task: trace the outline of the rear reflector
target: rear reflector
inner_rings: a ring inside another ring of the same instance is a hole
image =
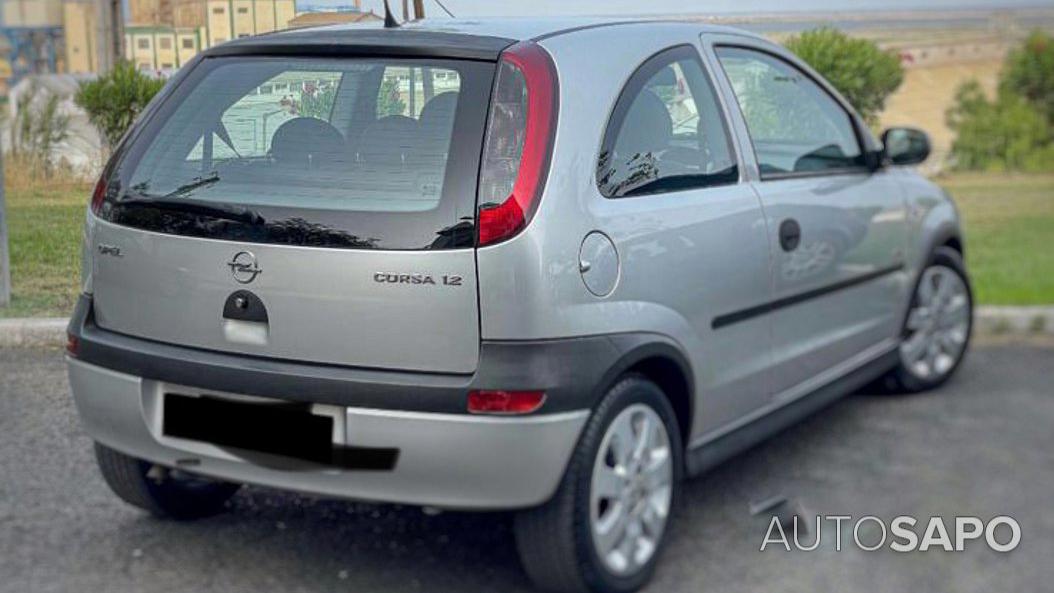
[[[557,110],[557,80],[554,66],[547,52],[534,42],[522,42],[503,51],[491,101],[479,187],[479,247],[511,238],[526,226],[537,207],[548,170]]]
[[[545,400],[545,393],[541,391],[476,390],[469,393],[468,400],[468,412],[479,414],[527,414],[538,410],[543,404]]]

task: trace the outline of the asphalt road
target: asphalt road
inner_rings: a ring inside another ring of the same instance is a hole
[[[1054,345],[1002,343],[975,346],[960,374],[942,390],[910,398],[857,394],[685,486],[682,510],[673,526],[670,543],[650,592],[860,591],[874,592],[1022,592],[1054,591]],[[192,523],[158,522],[121,503],[109,492],[96,470],[89,440],[79,426],[70,401],[61,355],[56,351],[0,350],[0,591],[254,592],[345,591],[513,592],[530,590],[511,541],[507,514],[445,514],[430,517],[415,509],[319,500],[256,488],[243,489],[225,516]],[[769,520],[749,513],[750,504],[772,496],[787,496],[807,515],[897,516],[1010,515],[1019,521],[1023,535],[1018,549],[1004,555],[972,545],[964,553],[833,550],[833,531],[823,530],[824,544],[815,552],[759,551]]]

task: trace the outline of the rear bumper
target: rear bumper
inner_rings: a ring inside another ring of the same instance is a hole
[[[95,323],[90,296],[80,297],[67,330],[78,343],[77,360],[130,375],[209,390],[348,407],[466,415],[466,396],[472,389],[545,390],[546,402],[540,413],[550,414],[588,409],[597,401],[629,351],[650,338],[645,335],[627,334],[535,341],[482,342],[477,369],[472,375],[384,370],[263,358],[180,346],[124,335],[100,327]]]
[[[588,410],[512,418],[346,407],[340,408],[343,420],[343,444],[354,447],[399,449],[398,461],[391,471],[361,471],[319,467],[295,470],[266,468],[210,444],[174,439],[161,433],[161,403],[167,383],[111,370],[78,360],[68,359],[69,379],[78,412],[90,437],[123,453],[173,468],[191,463],[193,472],[229,481],[262,485],[319,495],[450,508],[489,509],[525,508],[545,502],[555,490],[588,416]]]
[[[127,336],[98,327],[93,320],[91,297],[80,298],[68,328],[77,345],[77,356],[68,360],[72,394],[86,429],[95,440],[130,455],[164,465],[187,467],[195,472],[235,482],[252,483],[322,495],[449,508],[508,509],[534,506],[547,500],[555,490],[592,408],[616,378],[638,361],[658,354],[682,361],[673,345],[656,334],[631,333],[532,341],[482,342],[476,372],[465,375],[392,371],[279,360],[196,349]],[[328,407],[326,414],[343,419],[333,443],[353,448],[399,450],[394,469],[381,471],[322,468],[273,469],[202,442],[183,441],[163,436],[161,414],[164,393],[175,386],[202,394],[261,397]],[[466,413],[467,394],[474,389],[543,390],[547,394],[543,408],[534,414],[514,417],[477,416]]]

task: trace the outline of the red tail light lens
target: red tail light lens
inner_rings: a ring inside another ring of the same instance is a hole
[[[99,213],[105,197],[107,188],[106,177],[105,171],[100,177],[95,186],[92,195],[90,207],[93,213]]]
[[[504,51],[501,57],[491,102],[480,177],[478,226],[480,247],[510,238],[524,228],[537,207],[544,184],[549,163],[557,108],[557,82],[555,69],[549,55],[534,42],[522,42]]]
[[[67,338],[66,349],[67,353],[74,357],[78,356],[79,348],[79,341],[77,337],[72,334],[67,332]]]
[[[469,413],[484,414],[527,414],[538,410],[543,404],[545,400],[545,393],[541,391],[476,390],[469,393],[468,402],[468,409]]]

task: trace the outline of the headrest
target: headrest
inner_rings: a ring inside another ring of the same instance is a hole
[[[459,92],[451,91],[434,96],[431,100],[426,103],[421,112],[419,120],[421,126],[426,129],[449,126],[453,119],[459,96]]]
[[[672,119],[664,103],[653,91],[645,89],[637,96],[629,110],[621,128],[615,149],[622,156],[629,157],[635,154],[659,151],[669,147],[673,138]]]
[[[278,164],[304,167],[331,164],[342,159],[345,152],[345,144],[343,136],[330,124],[319,119],[308,117],[299,117],[285,122],[276,130],[272,139],[270,154]]]
[[[419,143],[419,131],[418,122],[412,118],[400,115],[391,115],[380,119],[366,127],[359,141],[359,154],[364,161],[391,164],[401,163],[403,158]]]

